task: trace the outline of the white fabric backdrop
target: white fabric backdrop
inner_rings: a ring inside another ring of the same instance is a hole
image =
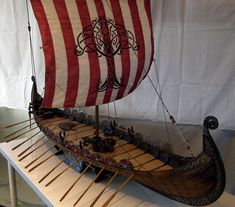
[[[28,104],[30,100],[31,87],[32,83],[31,78],[32,72],[30,47],[29,40],[26,4],[25,0],[0,0],[0,106],[6,106],[10,108],[28,108]],[[41,39],[35,17],[30,11],[30,18],[32,29],[35,62],[37,70],[37,77],[41,77],[38,86],[41,92],[44,84],[44,61],[42,52],[40,48],[41,44]]]
[[[176,119],[178,123],[186,123],[201,124],[205,116],[212,114],[218,117],[221,128],[235,128],[235,19],[235,0],[152,0],[153,16],[155,35],[155,47],[156,51],[155,58],[164,100],[170,112]],[[31,83],[30,79],[31,75],[29,41],[27,29],[27,21],[25,0],[0,0],[0,106],[5,106],[15,108],[22,108],[27,107],[30,97]],[[117,109],[117,115],[128,118],[139,119],[164,120],[161,104],[147,78],[142,83],[139,88],[128,97],[116,103]],[[42,92],[44,79],[43,80],[44,67],[42,51],[40,50],[41,42],[35,18],[31,15],[35,64],[38,71],[37,77],[40,91]],[[149,75],[154,82],[157,83],[155,66],[151,68]],[[107,106],[104,106],[102,112],[107,114]],[[113,109],[112,103],[109,109]]]

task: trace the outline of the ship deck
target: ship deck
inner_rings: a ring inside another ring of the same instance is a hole
[[[156,158],[151,154],[146,152],[135,145],[129,143],[125,140],[121,139],[116,136],[111,136],[116,142],[113,152],[99,153],[104,159],[108,157],[114,158],[117,163],[124,159],[131,162],[135,170],[142,171],[152,171],[169,170],[173,168],[169,165]],[[70,130],[66,130],[65,140],[69,142],[73,145],[79,146],[80,142],[83,137],[93,138],[95,129],[91,126],[67,119],[60,117],[55,117],[48,119],[40,120],[41,128],[47,128],[52,131],[58,138],[61,131],[59,124],[64,123],[71,123],[76,125]],[[92,145],[89,144],[86,148],[90,153],[94,153],[93,148],[92,150]],[[103,139],[108,138],[101,130],[98,135]]]

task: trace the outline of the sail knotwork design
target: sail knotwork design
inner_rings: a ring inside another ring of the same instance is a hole
[[[134,132],[133,126],[127,129],[119,126],[115,121],[105,121],[99,122],[98,106],[96,106],[96,119],[76,110],[62,110],[63,107],[67,108],[79,106],[91,106],[103,104],[123,98],[136,89],[148,72],[153,59],[153,41],[152,24],[150,10],[150,0],[30,0],[41,32],[46,72],[45,92],[41,106],[41,96],[37,94],[36,83],[35,79],[32,94],[32,107],[35,121],[42,133],[58,147],[58,151],[65,153],[65,157],[61,162],[72,159],[79,164],[78,169],[81,175],[62,196],[58,202],[62,202],[85,172],[91,167],[97,169],[95,178],[79,197],[72,206],[76,206],[98,179],[103,179],[109,171],[113,174],[108,183],[101,192],[92,202],[91,206],[95,205],[106,189],[117,175],[128,176],[118,189],[104,202],[103,206],[107,206],[121,189],[125,187],[131,179],[136,181],[165,196],[185,204],[199,206],[210,204],[220,197],[225,187],[225,172],[222,159],[209,131],[218,127],[218,120],[212,116],[206,118],[204,122],[203,135],[203,150],[195,157],[186,139],[186,149],[191,153],[175,154],[167,142],[163,146],[139,133]],[[64,171],[47,182],[46,186],[51,185]],[[6,136],[8,142],[18,137],[9,138],[13,134]],[[46,174],[39,180],[39,184],[50,174]],[[28,154],[20,157],[25,151],[19,154],[20,160],[24,159]],[[175,120],[166,109],[172,122]],[[30,172],[40,165],[36,165],[31,168]],[[25,141],[13,148],[19,148]],[[25,168],[29,167],[34,162],[30,162]],[[41,164],[49,160],[45,159]]]
[[[152,24],[149,0],[112,0],[108,1],[100,0],[31,0],[32,7],[37,20],[42,38],[42,46],[44,54],[46,75],[45,86],[45,91],[43,99],[43,107],[48,108],[86,106],[90,106],[108,103],[122,98],[135,90],[145,76],[149,69],[153,58],[153,41]]]
[[[117,89],[121,86],[125,87],[126,84],[124,80],[118,80],[116,75],[115,68],[113,58],[116,54],[120,55],[123,50],[131,48],[133,50],[139,50],[139,45],[136,41],[134,35],[129,31],[127,31],[123,25],[118,25],[114,23],[114,20],[104,17],[100,17],[92,21],[92,25],[85,27],[82,32],[78,36],[77,41],[77,45],[75,51],[75,53],[79,56],[86,52],[95,52],[99,57],[104,56],[107,58],[107,63],[109,72],[108,76],[104,82],[101,81],[97,88],[99,92],[105,91],[109,87],[114,87],[112,88]]]

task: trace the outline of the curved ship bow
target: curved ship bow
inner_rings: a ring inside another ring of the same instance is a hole
[[[117,174],[129,177],[119,188],[121,189],[132,179],[170,198],[186,204],[199,206],[213,203],[222,193],[225,186],[225,173],[223,163],[217,148],[208,130],[217,128],[218,122],[215,117],[207,117],[204,122],[203,139],[203,152],[197,156],[187,157],[177,155],[170,151],[148,143],[135,133],[133,129],[125,129],[119,126],[114,122],[106,122],[105,126],[100,125],[97,111],[95,120],[86,114],[71,110],[62,110],[57,108],[74,108],[78,106],[96,106],[118,100],[134,91],[145,77],[153,60],[153,36],[150,4],[150,0],[59,0],[31,0],[33,10],[37,19],[41,33],[45,60],[46,76],[45,93],[43,98],[38,95],[35,77],[33,81],[32,100],[29,113],[33,114],[38,126],[55,145],[58,149],[66,154],[64,161],[70,155],[74,160],[68,164],[70,168],[75,162],[80,161],[82,176],[88,168],[93,167],[97,173],[96,178],[79,198],[74,205],[75,206],[96,180],[107,171],[112,174],[110,184]],[[60,201],[65,197],[76,183],[76,181],[63,196]],[[107,206],[117,192],[102,206]],[[175,119],[170,115],[173,125]],[[60,176],[51,180],[48,185]],[[97,201],[98,197],[91,206]]]
[[[198,206],[211,204],[219,198],[223,192],[225,187],[226,177],[225,172],[224,165],[219,152],[210,134],[209,129],[216,129],[218,126],[218,120],[212,116],[208,116],[204,121],[203,126],[204,124],[203,135],[203,152],[195,159],[182,168],[180,169],[176,169],[180,174],[181,170],[186,171],[182,175],[182,177],[187,178],[189,174],[191,178],[189,184],[191,181],[191,191],[190,188],[187,194],[186,194],[185,198],[179,195],[172,196],[172,198],[180,202],[185,203],[189,205],[196,205]],[[184,189],[187,190],[187,188]]]

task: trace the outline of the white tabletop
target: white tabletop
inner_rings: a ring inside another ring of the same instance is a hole
[[[13,151],[12,148],[25,139],[16,140],[9,143],[0,143],[0,151],[7,160],[38,195],[44,202],[47,206],[66,207],[71,207],[92,181],[95,176],[95,174],[91,172],[86,173],[78,182],[75,186],[62,202],[58,202],[62,196],[69,188],[79,176],[80,174],[71,169],[67,171],[60,177],[47,187],[44,186],[48,182],[57,174],[68,166],[64,163],[63,163],[49,176],[40,184],[37,182],[58,163],[59,163],[62,157],[54,156],[33,171],[29,173],[25,167],[29,162],[37,157],[53,145],[49,141],[47,144],[40,148],[23,160],[19,162],[17,155],[40,138],[42,134],[25,143],[25,144]],[[138,207],[182,207],[187,206],[164,197],[152,191],[141,185],[131,181],[112,201],[109,206],[112,207]],[[93,184],[92,186],[76,206],[83,207],[88,207],[103,188],[104,188],[106,181],[97,184]],[[118,177],[114,181],[111,186],[107,188],[105,192],[98,201],[95,206],[101,206],[126,178]],[[235,205],[235,197],[228,193],[224,192],[220,199],[208,206],[213,207],[231,207]],[[53,153],[51,150],[31,166],[33,166]],[[48,139],[45,138],[36,144],[33,148],[35,148]]]

